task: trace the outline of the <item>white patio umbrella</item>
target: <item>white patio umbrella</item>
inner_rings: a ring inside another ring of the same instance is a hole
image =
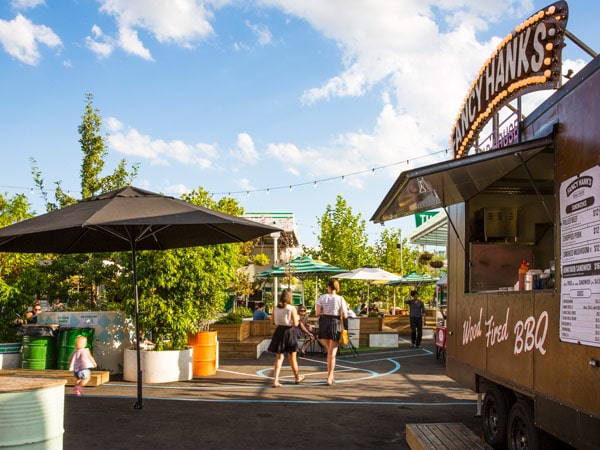
[[[374,282],[387,282],[401,279],[401,277],[392,273],[376,267],[370,266],[365,266],[367,267],[358,268],[346,273],[335,275],[333,278],[353,280],[362,280],[367,282],[367,309],[369,304],[370,294],[370,284]]]

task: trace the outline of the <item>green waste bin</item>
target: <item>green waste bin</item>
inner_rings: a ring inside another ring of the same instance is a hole
[[[81,335],[87,337],[87,347],[92,353],[93,351],[94,328],[63,328],[61,327],[59,331],[58,340],[58,369],[65,370],[69,370],[69,359],[74,350],[76,338]]]
[[[33,369],[37,370],[54,369],[56,366],[56,338],[53,336],[40,336],[22,335],[22,360],[21,367],[24,369]]]

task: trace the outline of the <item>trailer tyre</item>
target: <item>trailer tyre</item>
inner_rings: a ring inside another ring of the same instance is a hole
[[[491,386],[486,392],[483,403],[482,420],[483,430],[485,441],[495,449],[505,449],[507,441],[507,422],[510,406],[507,396],[502,389],[496,386]]]
[[[508,420],[508,450],[537,450],[541,449],[541,441],[539,429],[534,424],[534,419],[533,410],[530,402],[523,400],[519,400],[512,406]]]

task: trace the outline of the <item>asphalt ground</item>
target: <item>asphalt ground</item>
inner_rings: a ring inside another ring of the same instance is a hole
[[[116,379],[97,387],[86,387],[82,397],[75,397],[69,387],[65,399],[63,444],[65,449],[95,448],[124,449],[214,449],[378,448],[409,449],[405,439],[406,423],[462,422],[477,434],[481,435],[481,418],[476,416],[476,395],[445,376],[443,363],[435,357],[435,345],[432,335],[426,335],[421,348],[414,348],[402,337],[398,349],[361,349],[358,356],[344,355],[337,360],[334,386],[326,386],[326,360],[321,354],[299,359],[300,371],[307,377],[302,384],[296,385],[287,361],[282,371],[282,388],[271,388],[274,355],[265,352],[259,360],[222,360],[216,375],[183,382],[143,386],[143,409],[133,409],[137,399],[137,384]]]

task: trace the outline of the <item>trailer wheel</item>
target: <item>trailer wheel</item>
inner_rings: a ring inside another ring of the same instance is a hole
[[[485,441],[495,449],[505,449],[507,440],[507,422],[510,405],[508,398],[502,389],[494,385],[487,390],[484,398],[482,414],[482,422]]]
[[[508,420],[508,450],[538,450],[541,448],[540,443],[540,435],[539,430],[535,427],[534,422],[533,410],[531,404],[527,401],[523,400],[519,400],[512,406]]]

